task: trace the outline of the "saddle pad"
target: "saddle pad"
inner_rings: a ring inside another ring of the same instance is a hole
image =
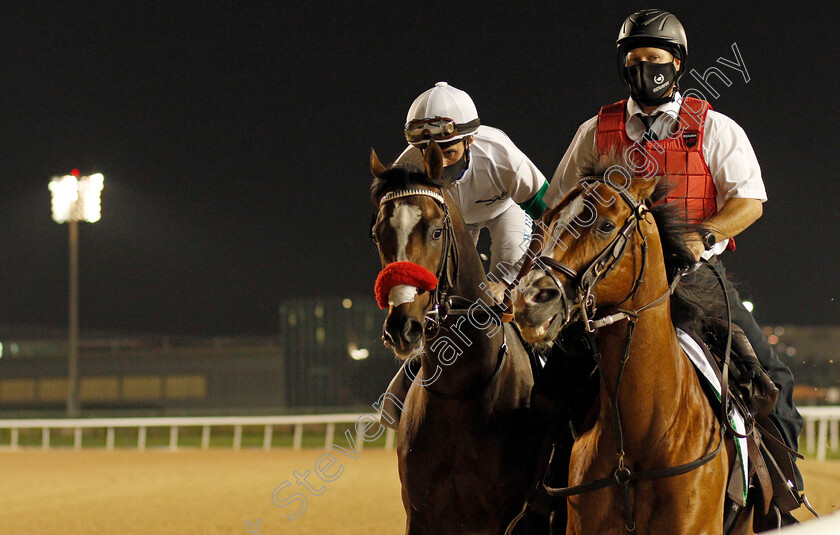
[[[702,349],[692,337],[677,327],[676,334],[682,348],[702,377],[707,381],[715,393],[716,397],[720,400],[721,385],[719,380],[706,358]],[[736,447],[743,484],[743,500],[746,501],[748,486],[748,467],[747,444],[745,438],[736,438]],[[734,429],[740,434],[745,434],[745,428],[744,417],[734,405],[729,416]]]

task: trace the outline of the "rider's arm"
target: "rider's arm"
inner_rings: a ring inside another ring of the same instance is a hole
[[[520,207],[533,219],[539,219],[546,207],[543,197],[548,188],[548,183],[545,177],[533,162],[501,131],[495,131],[493,142],[487,145],[488,154],[494,163],[501,186]]]
[[[516,190],[511,192],[512,199],[533,219],[539,219],[546,207],[543,197],[548,188],[548,182],[544,176],[530,159],[523,155],[522,161],[519,167],[516,171]]]
[[[702,225],[713,232],[718,241],[734,237],[746,229],[762,215],[763,211],[762,201],[757,199],[733,197],[727,201],[721,210],[704,221]]]
[[[565,194],[578,180],[578,169],[585,163],[596,155],[596,139],[597,115],[581,125],[558,166],[555,172],[544,198],[546,204],[550,209],[557,205]]]
[[[704,221],[703,225],[713,232],[718,242],[735,236],[745,230],[763,214],[762,203],[767,199],[759,165],[753,149],[744,130],[731,119],[719,113],[710,111],[705,128],[703,144],[704,157],[715,183],[718,194],[718,212]],[[701,243],[691,241],[689,245],[697,258],[704,249]]]
[[[521,208],[533,219],[539,219],[546,209],[546,205],[543,199],[544,195],[548,188],[549,183],[543,178],[543,184],[537,193],[525,202],[518,203]]]

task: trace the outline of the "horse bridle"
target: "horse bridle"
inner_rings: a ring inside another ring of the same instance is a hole
[[[630,502],[630,483],[637,480],[666,478],[684,474],[698,468],[714,459],[722,449],[726,427],[721,425],[721,436],[716,448],[691,462],[663,469],[635,472],[624,464],[625,453],[620,411],[618,405],[621,382],[629,355],[635,324],[642,312],[660,305],[672,294],[682,275],[677,275],[665,293],[649,303],[635,310],[625,310],[617,309],[616,313],[594,320],[597,310],[593,290],[596,285],[608,275],[625,255],[632,232],[637,231],[642,241],[642,265],[628,296],[619,305],[632,299],[638,290],[645,270],[647,255],[646,237],[641,231],[640,224],[650,209],[642,202],[637,202],[624,189],[615,188],[632,212],[610,244],[580,273],[553,258],[542,256],[534,264],[551,278],[560,290],[566,315],[562,326],[571,322],[571,313],[578,310],[585,329],[585,339],[591,349],[601,377],[601,381],[611,405],[611,420],[617,443],[618,466],[611,476],[574,486],[557,488],[549,486],[547,480],[554,455],[553,449],[542,483],[547,493],[555,497],[567,497],[581,494],[614,485],[619,486],[622,492],[626,528],[629,533],[635,530],[635,523]],[[602,359],[597,332],[600,328],[627,319],[628,328],[614,394],[610,395],[602,368]],[[562,285],[553,270],[557,270],[575,282],[577,292],[576,301],[569,303]],[[585,177],[578,184],[607,183],[603,177]],[[515,524],[516,518],[509,528]]]
[[[637,202],[623,189],[615,188],[623,200],[628,204],[632,211],[614,238],[596,258],[592,260],[586,269],[581,273],[549,256],[540,256],[535,262],[536,267],[552,279],[560,292],[564,315],[564,319],[561,328],[572,321],[574,312],[578,311],[585,330],[590,333],[601,327],[622,320],[624,316],[615,315],[595,320],[597,309],[593,291],[596,285],[610,273],[624,257],[633,232],[637,232],[642,240],[642,266],[630,292],[617,306],[632,299],[635,295],[643,278],[647,260],[647,241],[640,228],[640,222],[645,219],[650,209],[642,202]],[[571,302],[566,295],[563,285],[554,271],[562,273],[574,283],[576,291],[575,299]],[[580,180],[579,184],[606,183],[603,177],[586,177]],[[627,310],[619,312],[625,314]]]
[[[413,196],[424,196],[432,198],[444,212],[441,258],[436,275],[438,283],[432,293],[429,307],[425,314],[425,322],[424,333],[427,338],[436,335],[440,328],[440,320],[447,315],[449,304],[448,296],[457,284],[458,278],[458,253],[452,221],[448,207],[442,194],[427,188],[409,188],[390,192],[384,195],[379,202],[380,209],[386,203],[396,199]],[[374,242],[378,244],[372,228],[375,224],[376,212],[371,225],[370,235]]]
[[[470,314],[471,307],[451,309],[452,304],[449,298],[470,302],[463,298],[449,295],[457,284],[459,272],[458,253],[452,221],[448,207],[442,194],[426,188],[409,188],[391,192],[383,196],[379,203],[380,208],[387,202],[400,198],[412,196],[427,196],[434,200],[444,212],[441,260],[436,275],[438,284],[432,292],[431,305],[424,315],[425,322],[424,335],[428,338],[436,336],[441,328],[441,321],[449,315],[462,316]],[[508,345],[503,341],[498,352],[497,363],[490,375],[480,383],[457,394],[446,394],[433,390],[426,385],[422,385],[426,391],[436,396],[446,399],[459,399],[484,390],[501,371]],[[374,213],[369,236],[379,245],[373,231],[377,214]],[[495,317],[496,307],[487,307],[491,310],[490,315]],[[451,262],[452,270],[448,269]]]

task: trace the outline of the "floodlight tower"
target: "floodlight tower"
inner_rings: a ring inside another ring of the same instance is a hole
[[[48,185],[52,195],[52,218],[59,223],[68,223],[69,235],[69,321],[67,417],[79,417],[78,374],[78,273],[79,269],[78,252],[78,221],[97,222],[101,216],[100,194],[103,188],[104,176],[99,173],[88,176],[79,176],[79,171],[75,169],[69,175],[54,176]]]

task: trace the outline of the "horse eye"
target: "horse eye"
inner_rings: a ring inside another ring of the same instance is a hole
[[[442,236],[443,231],[439,228],[440,229],[436,229],[433,231],[432,238],[434,240],[439,240]]]
[[[615,228],[615,226],[611,221],[607,220],[604,220],[600,225],[597,230],[602,233],[604,234],[608,234],[612,232]]]

